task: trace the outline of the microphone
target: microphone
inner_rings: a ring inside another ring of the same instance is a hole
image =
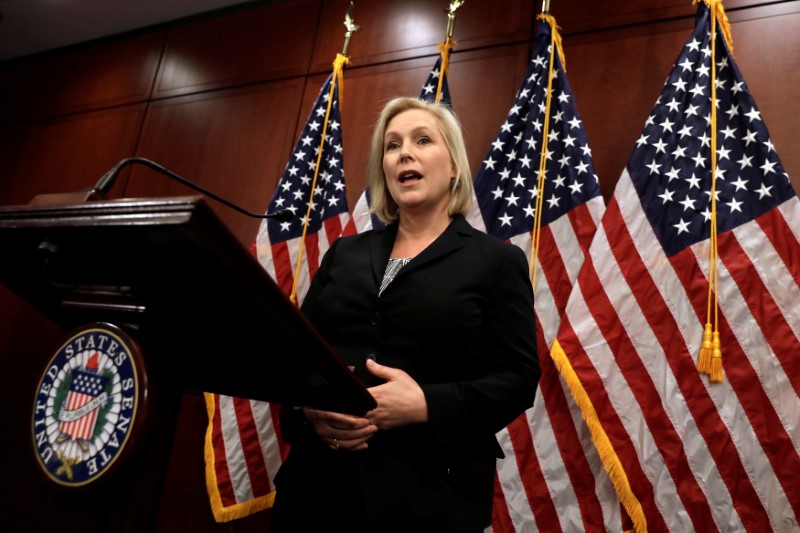
[[[281,222],[287,222],[294,218],[294,213],[289,209],[285,209],[271,213],[263,214],[252,213],[229,201],[199,186],[158,164],[145,158],[139,157],[130,157],[120,161],[100,178],[94,188],[94,191],[99,193],[105,197],[113,185],[119,172],[125,167],[134,163],[141,164],[173,179],[189,187],[206,195],[216,201],[240,213],[253,218],[268,219],[272,219]]]

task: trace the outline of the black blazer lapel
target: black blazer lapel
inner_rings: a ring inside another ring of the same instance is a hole
[[[384,275],[390,254],[397,234],[398,226],[396,222],[373,231],[373,235],[370,244],[371,261],[373,273],[378,286],[380,286]]]
[[[440,236],[399,272],[397,276],[399,277],[424,266],[463,247],[462,237],[469,235],[471,228],[464,218],[460,216],[456,216],[451,223]]]

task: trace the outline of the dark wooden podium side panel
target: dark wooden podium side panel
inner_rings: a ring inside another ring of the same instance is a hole
[[[128,461],[86,490],[67,492],[49,481],[41,471],[34,454],[31,432],[34,393],[48,362],[68,333],[0,284],[0,306],[3,310],[3,319],[0,325],[0,402],[4,407],[4,438],[0,439],[0,456],[5,458],[4,478],[0,486],[0,529],[7,531],[146,531],[153,530],[155,511],[160,505],[163,470],[167,464],[179,398],[167,388],[151,391],[152,408],[161,410],[161,415],[127,444],[136,446],[136,451]],[[164,370],[150,367],[149,372],[152,381],[163,380]]]
[[[0,486],[0,525],[6,531],[35,531],[43,513],[41,509],[49,509],[52,498],[48,498],[48,488],[43,477],[37,476],[31,441],[31,405],[39,371],[47,362],[45,356],[64,334],[63,330],[12,293],[5,286],[0,285],[0,383],[0,403],[3,407],[3,436],[0,440],[0,457],[4,458],[4,478]],[[33,493],[41,497],[32,498]]]
[[[133,471],[150,473],[150,480],[160,469],[168,474],[160,482],[154,479],[145,499],[139,502],[131,501],[129,491],[114,491],[101,487],[68,497],[40,475],[33,452],[30,433],[33,392],[49,359],[67,332],[0,284],[0,402],[4,412],[0,454],[4,459],[3,480],[0,484],[0,531],[34,532],[57,531],[64,533],[79,532],[133,531],[216,533],[262,533],[268,530],[270,514],[268,510],[234,522],[216,524],[211,513],[205,481],[203,445],[207,422],[203,395],[198,391],[187,391],[178,398],[173,398],[177,412],[161,429],[151,428],[146,437],[150,448],[138,457],[119,475],[131,479]],[[146,508],[152,508],[154,519],[146,520]]]

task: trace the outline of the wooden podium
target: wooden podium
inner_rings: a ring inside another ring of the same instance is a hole
[[[165,476],[180,395],[188,389],[363,415],[374,406],[373,398],[270,278],[249,251],[239,243],[200,197],[129,199],[57,205],[0,206],[0,282],[68,331],[93,322],[114,324],[139,347],[143,358],[144,391],[125,457],[102,477],[77,488],[57,486],[44,522],[48,530],[144,531],[152,529]],[[47,445],[47,432],[37,430],[36,405],[30,405],[32,425],[31,452]],[[62,401],[67,392],[55,396],[45,376],[31,396],[48,392]],[[90,442],[73,438],[78,443],[92,453]],[[50,374],[59,374],[53,363]]]

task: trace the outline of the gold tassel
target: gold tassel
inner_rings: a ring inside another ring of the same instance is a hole
[[[435,103],[440,104],[443,82],[449,70],[449,58],[451,50],[458,42],[447,37],[445,43],[439,43],[438,47],[442,61],[441,62],[441,72],[440,72],[437,86],[437,90],[435,98]]]
[[[710,381],[715,383],[719,383],[723,382],[724,378],[722,363],[721,345],[718,332],[714,332],[713,347],[713,354],[711,358]]]
[[[733,55],[733,45],[732,36],[729,18],[728,18],[723,6],[722,0],[693,0],[693,5],[697,5],[702,1],[709,9],[714,11],[719,25],[731,55]]]
[[[333,72],[336,77],[339,88],[339,99],[340,110],[344,98],[343,75],[344,67],[350,64],[350,57],[339,53],[336,57],[333,63]]]
[[[449,55],[451,50],[457,45],[458,41],[452,39],[448,39],[443,43],[438,43],[438,49],[442,58],[442,73],[440,73],[440,78],[443,74],[447,74],[449,69]]]
[[[711,373],[712,345],[712,327],[709,321],[705,326],[702,345],[699,355],[698,364],[698,371],[707,374]]]
[[[537,16],[537,20],[547,22],[551,29],[554,43],[555,42],[563,70],[567,72],[565,58],[563,51],[562,40],[556,22],[555,17],[549,14],[542,13]]]

